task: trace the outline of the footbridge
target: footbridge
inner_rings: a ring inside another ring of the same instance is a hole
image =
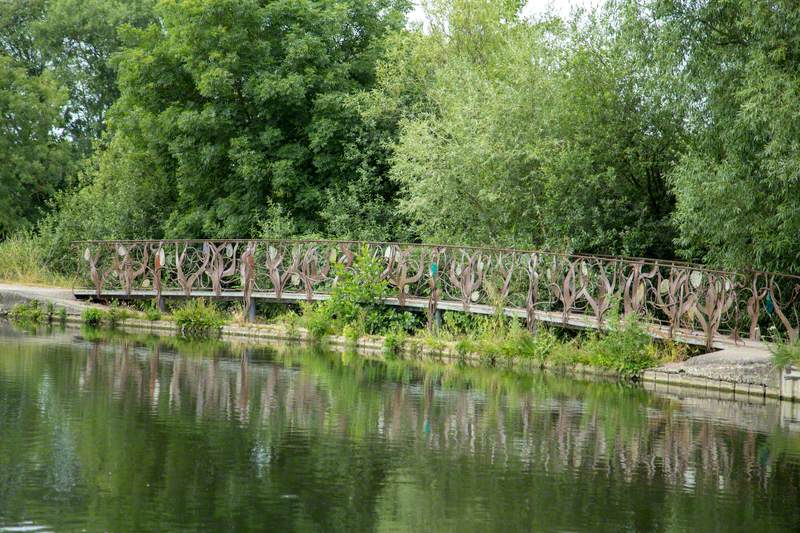
[[[722,271],[691,263],[628,257],[564,254],[534,250],[379,242],[308,240],[260,240],[216,239],[208,240],[154,240],[84,241],[74,242],[80,277],[73,292],[77,298],[105,300],[154,299],[162,306],[165,298],[240,299],[253,317],[256,301],[277,302],[321,301],[329,297],[339,268],[351,269],[356,256],[363,251],[378,259],[383,267],[382,276],[392,289],[384,304],[425,312],[431,325],[442,310],[484,314],[500,313],[523,319],[533,329],[539,322],[586,329],[606,329],[611,311],[640,317],[654,337],[720,348],[743,346],[763,347],[764,343],[780,339],[796,341],[800,332],[800,276],[760,271]]]

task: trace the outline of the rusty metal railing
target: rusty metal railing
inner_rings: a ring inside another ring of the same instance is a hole
[[[784,339],[796,342],[800,329],[800,276],[758,271],[737,272],[712,269],[697,264],[639,258],[563,254],[545,251],[482,247],[379,242],[308,240],[211,239],[207,240],[81,241],[74,243],[80,253],[83,276],[76,291],[101,297],[163,296],[169,294],[241,297],[248,307],[254,297],[315,300],[328,294],[335,281],[333,265],[338,262],[348,269],[361,249],[381,261],[384,276],[394,291],[392,304],[426,309],[430,320],[437,309],[459,309],[466,312],[487,312],[487,308],[496,308],[534,324],[538,320],[603,328],[612,312],[638,315],[654,326],[661,337],[698,338],[705,344]]]

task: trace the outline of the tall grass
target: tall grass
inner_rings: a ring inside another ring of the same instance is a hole
[[[73,279],[53,272],[47,267],[45,253],[38,238],[34,234],[27,232],[20,232],[9,237],[0,243],[0,282],[67,287],[72,285]]]

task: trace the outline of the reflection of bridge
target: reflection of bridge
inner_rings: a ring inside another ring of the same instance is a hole
[[[671,261],[604,256],[570,255],[539,251],[459,246],[341,241],[279,241],[219,239],[213,240],[79,241],[84,276],[74,294],[84,298],[125,299],[138,298],[199,297],[242,300],[252,313],[255,300],[278,302],[326,300],[336,279],[334,264],[349,268],[362,247],[383,263],[383,277],[393,289],[385,304],[425,311],[431,323],[437,311],[452,310],[483,314],[503,313],[526,320],[531,326],[538,321],[596,330],[605,327],[612,311],[643,317],[653,336],[712,346],[757,345],[776,336],[797,341],[800,330],[800,276],[755,271],[734,272],[709,269],[701,265]]]

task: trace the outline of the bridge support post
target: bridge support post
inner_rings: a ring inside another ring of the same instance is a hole
[[[255,302],[252,298],[250,304],[247,308],[247,321],[253,324],[256,320],[256,307]]]
[[[434,331],[439,332],[441,328],[442,324],[442,320],[443,314],[442,310],[438,309],[434,312]]]
[[[157,308],[161,313],[165,312],[165,306],[164,299],[161,295],[157,296],[156,301]]]

